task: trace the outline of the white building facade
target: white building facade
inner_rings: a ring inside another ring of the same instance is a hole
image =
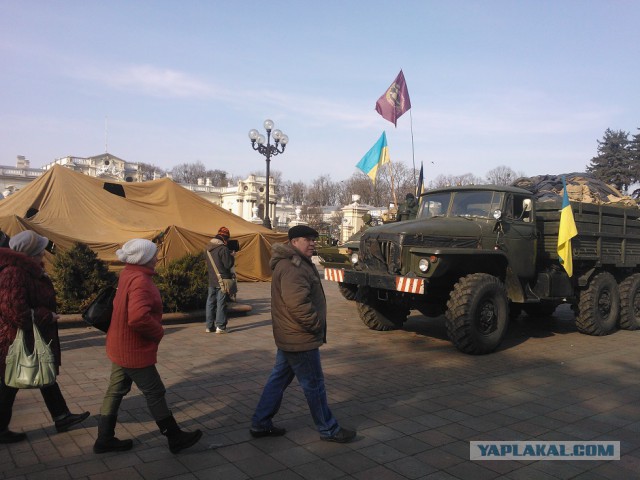
[[[143,171],[140,164],[128,162],[109,153],[105,153],[96,156],[88,157],[69,156],[58,158],[41,168],[30,168],[29,161],[22,156],[17,157],[16,167],[0,166],[0,199],[18,191],[56,165],[60,165],[86,175],[111,181],[130,182],[139,182],[157,178],[156,174]],[[261,225],[265,213],[266,187],[266,176],[249,175],[246,179],[238,181],[237,185],[222,187],[213,186],[209,178],[199,178],[196,184],[178,184],[243,219]],[[315,220],[325,225],[340,224],[339,232],[333,231],[331,235],[343,242],[363,225],[362,217],[366,212],[376,217],[382,214],[382,210],[358,203],[360,197],[354,196],[353,203],[344,207],[322,207],[314,210]],[[286,230],[290,225],[306,223],[301,206],[292,205],[283,198],[278,200],[276,194],[277,186],[271,177],[269,184],[269,215],[274,229]],[[322,219],[317,219],[318,212]]]

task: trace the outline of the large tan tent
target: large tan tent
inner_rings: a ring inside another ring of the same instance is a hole
[[[213,204],[167,179],[163,179],[140,183],[111,182],[81,174],[61,166],[56,166],[18,192],[0,201],[0,229],[10,236],[29,228],[55,242],[59,250],[67,250],[76,242],[86,243],[103,260],[114,266],[119,266],[115,253],[121,245],[132,238],[161,239],[159,256],[163,265],[188,253],[200,253],[222,225],[229,228],[233,239],[239,240],[241,249],[236,258],[237,278],[242,281],[268,281],[271,273],[268,264],[272,243],[286,241],[286,234],[276,233],[260,225],[253,224]]]

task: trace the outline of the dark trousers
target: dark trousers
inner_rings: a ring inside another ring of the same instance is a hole
[[[40,389],[43,398],[53,420],[62,419],[69,411],[66,402],[57,382],[52,385]],[[12,410],[15,399],[19,389],[7,386],[4,382],[4,378],[0,375],[0,406],[0,432],[8,428],[12,415]]]
[[[119,408],[124,397],[130,390],[133,382],[140,390],[144,396],[151,414],[155,421],[160,421],[172,415],[165,398],[166,390],[155,365],[142,368],[125,368],[113,363],[109,385],[104,397],[101,412],[101,416],[117,416]]]

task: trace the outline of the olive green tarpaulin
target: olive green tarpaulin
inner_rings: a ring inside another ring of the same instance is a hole
[[[103,260],[115,267],[120,266],[115,253],[121,245],[132,238],[159,239],[159,256],[161,265],[190,253],[199,254],[222,225],[230,229],[232,238],[239,241],[241,249],[236,258],[236,268],[239,281],[269,281],[271,273],[268,265],[272,243],[287,241],[286,234],[276,233],[260,225],[256,225],[211,203],[167,178],[139,183],[114,182],[81,174],[61,166],[56,166],[16,193],[0,201],[0,229],[10,236],[27,229],[31,229],[55,242],[58,249],[64,251],[77,242],[85,243]]]

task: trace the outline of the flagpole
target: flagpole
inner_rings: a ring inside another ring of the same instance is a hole
[[[398,206],[397,198],[394,183],[393,168],[391,160],[391,158],[389,158],[389,162],[388,164],[390,172],[391,182],[391,189],[392,197],[394,200],[395,207],[397,208]]]
[[[415,158],[414,139],[413,129],[412,118],[412,114],[411,109],[409,109],[410,117],[411,142],[412,146],[412,157],[414,173],[414,179],[416,187],[415,190],[417,191],[418,189],[417,180],[415,180],[416,170]]]

